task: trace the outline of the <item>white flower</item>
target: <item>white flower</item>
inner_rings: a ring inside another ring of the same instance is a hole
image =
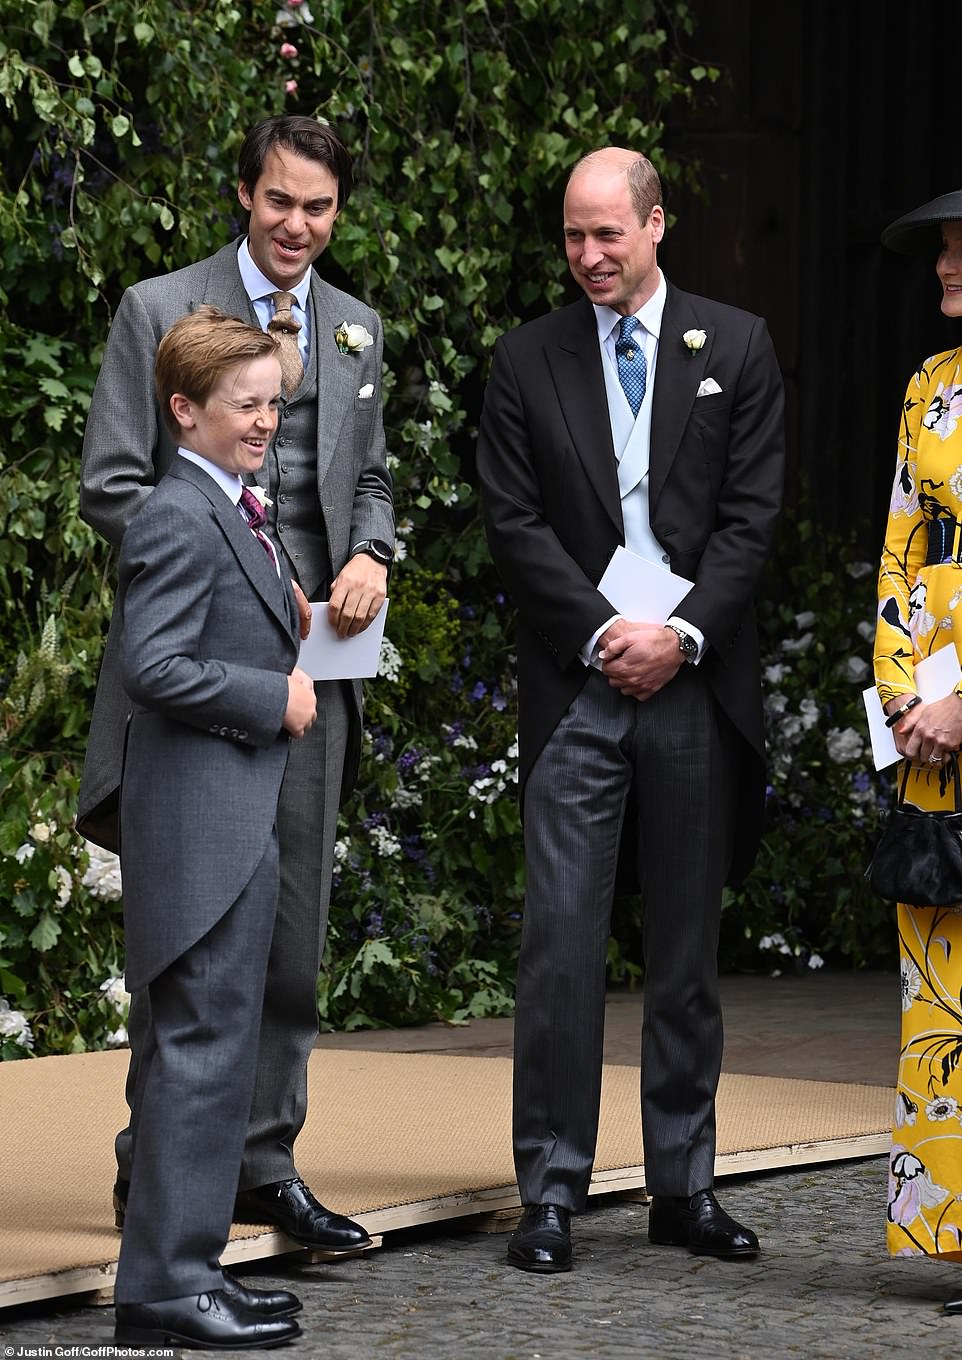
[[[406,543],[401,539],[396,538],[394,544],[395,561],[400,561],[405,560],[408,554]]]
[[[128,1040],[128,1035],[125,1027],[121,1026],[107,1035],[106,1042],[108,1047],[117,1047],[126,1044]]]
[[[0,998],[0,1039],[11,1039],[22,1047],[32,1051],[34,1043],[32,1032],[27,1018],[22,1012],[12,1009],[5,998]]]
[[[36,847],[30,843],[26,842],[19,847],[14,853],[14,857],[17,862],[22,864],[30,860],[35,853]]]
[[[802,730],[806,731],[809,730],[817,724],[819,717],[819,711],[817,703],[813,698],[807,697],[801,701],[799,708]]]
[[[353,353],[359,353],[374,343],[374,338],[363,325],[343,321],[335,332],[335,340],[339,351],[344,354]]]
[[[817,953],[813,952],[809,957],[807,966],[811,969],[816,970],[824,966],[824,959]]]
[[[104,901],[118,900],[123,892],[119,857],[89,841],[85,841],[85,849],[89,857],[89,864],[81,882],[94,896]]]
[[[403,810],[422,805],[423,799],[422,794],[413,789],[398,785],[391,796],[390,803],[392,808]]]
[[[358,390],[358,398],[365,399],[373,397],[374,391],[374,386],[370,383],[366,383]]]
[[[845,678],[853,682],[858,682],[863,680],[867,676],[869,669],[868,663],[862,658],[855,656],[849,656],[843,665],[842,672]]]
[[[370,829],[370,837],[376,851],[380,857],[393,857],[399,855],[401,851],[401,842],[385,828],[381,826],[375,826]]]
[[[248,489],[262,507],[265,508],[270,506],[274,503],[267,495],[266,490],[257,484],[253,484]]]
[[[876,631],[876,625],[874,621],[862,621],[857,626],[856,630],[859,636],[866,642],[873,642]],[[953,607],[950,600],[950,607]]]
[[[815,612],[811,610],[806,610],[795,615],[795,623],[798,630],[803,631],[810,629],[815,624],[817,616]]]
[[[403,664],[399,649],[384,635],[381,644],[377,671],[377,675],[382,677],[395,683],[399,677]]]
[[[810,631],[797,639],[788,638],[781,641],[781,650],[786,653],[793,654],[801,654],[807,651],[814,640],[814,636]]]
[[[125,986],[125,980],[123,976],[113,976],[107,978],[100,986],[100,990],[122,1015],[130,1005],[130,995]]]
[[[403,518],[397,522],[396,529],[397,536],[405,537],[409,535],[413,532],[415,527],[413,521],[408,518]]]
[[[863,561],[847,564],[846,570],[851,578],[857,580],[866,576],[875,570],[875,565],[871,562]]]
[[[837,763],[845,763],[857,760],[861,757],[864,751],[864,743],[860,734],[852,726],[845,729],[831,728],[826,736],[829,757]]]
[[[707,334],[704,330],[694,329],[685,332],[682,337],[684,343],[692,353],[699,351],[703,348],[707,340]]]
[[[779,684],[787,673],[789,673],[789,667],[782,663],[777,663],[766,667],[764,674],[764,678],[767,683],[772,684]]]
[[[63,866],[55,866],[54,875],[59,884],[57,891],[57,905],[63,907],[69,902],[73,888],[73,880],[68,870]]]
[[[900,964],[901,1010],[906,1013],[920,994],[922,983],[920,971],[914,963],[903,957]]]
[[[334,862],[337,864],[343,863],[347,857],[349,850],[349,841],[341,837],[335,844],[333,854]]]
[[[49,823],[37,822],[31,829],[30,835],[37,844],[43,844],[49,842],[51,835],[51,827]]]
[[[926,1115],[929,1120],[936,1122],[942,1122],[958,1116],[959,1112],[958,1104],[955,1098],[946,1095],[938,1097],[926,1105]]]

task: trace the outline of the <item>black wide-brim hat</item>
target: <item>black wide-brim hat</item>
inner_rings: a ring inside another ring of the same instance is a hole
[[[930,254],[934,259],[941,247],[940,225],[946,221],[962,220],[962,190],[957,190],[936,198],[901,217],[886,227],[881,236],[882,244],[893,251],[909,255]]]

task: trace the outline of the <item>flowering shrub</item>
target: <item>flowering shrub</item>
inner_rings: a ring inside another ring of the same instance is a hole
[[[874,843],[880,810],[889,806],[892,795],[891,771],[875,773],[861,692],[872,683],[871,660],[875,628],[877,563],[865,560],[853,545],[794,515],[785,514],[760,609],[766,737],[769,753],[768,824],[755,870],[743,886],[727,893],[723,921],[723,960],[740,967],[819,968],[825,959],[870,966],[895,965],[896,945],[893,909],[872,894],[863,876]]]

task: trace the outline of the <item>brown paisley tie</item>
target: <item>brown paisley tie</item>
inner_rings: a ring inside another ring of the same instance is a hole
[[[286,291],[279,291],[272,294],[275,311],[266,329],[279,343],[278,357],[281,365],[283,395],[288,398],[293,396],[303,381],[304,367],[297,341],[298,334],[301,329],[301,323],[293,317],[291,309],[296,299],[293,293]]]

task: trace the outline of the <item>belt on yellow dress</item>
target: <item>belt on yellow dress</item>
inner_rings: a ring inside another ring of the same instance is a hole
[[[951,562],[962,563],[962,522],[951,518],[939,518],[927,522],[927,551],[924,566],[945,564]]]

